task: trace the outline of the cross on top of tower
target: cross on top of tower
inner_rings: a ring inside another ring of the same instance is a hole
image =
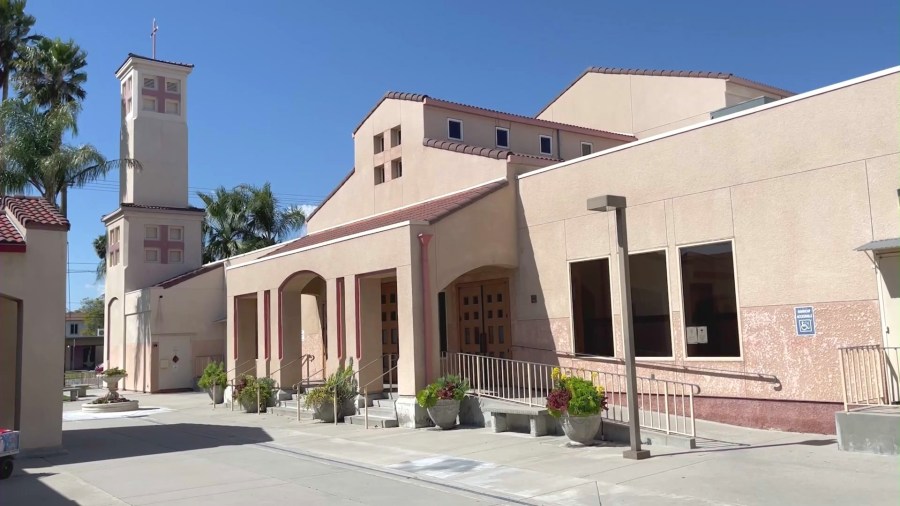
[[[151,31],[150,35],[152,42],[152,58],[156,60],[156,43],[158,27],[155,17],[152,22]]]

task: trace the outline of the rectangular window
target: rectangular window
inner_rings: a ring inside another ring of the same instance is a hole
[[[159,262],[159,250],[154,248],[146,248],[145,251],[145,261],[149,263],[154,263]]]
[[[496,127],[496,135],[495,133],[496,141],[496,147],[503,148],[509,148],[509,129],[500,127]]]
[[[603,356],[614,356],[614,347],[610,289],[609,259],[598,259],[570,263],[572,308],[573,314],[574,350],[576,354]]]
[[[144,77],[143,80],[143,88],[150,89],[156,89],[156,81],[157,83],[156,77]]]
[[[461,120],[451,119],[447,119],[448,131],[448,138],[455,140],[463,140],[463,124]]]
[[[183,252],[180,250],[169,250],[168,255],[168,263],[183,263]]]
[[[384,134],[379,134],[373,137],[373,150],[374,154],[382,153],[384,150]]]
[[[79,331],[78,328],[78,324],[70,324],[70,328],[69,331],[70,335],[78,335]]]
[[[593,148],[592,143],[586,142],[581,142],[581,154],[582,156],[586,156],[592,154],[593,150]]]
[[[151,97],[142,97],[142,110],[147,111],[156,111],[157,107],[156,106],[156,99]]]
[[[400,145],[402,140],[401,135],[401,129],[399,125],[391,130],[391,147],[395,147]]]
[[[718,243],[680,248],[681,269],[687,357],[740,357],[740,346],[732,245],[731,241]]]
[[[180,115],[180,102],[171,100],[166,100],[165,105],[165,113],[169,114]]]
[[[403,167],[402,164],[402,160],[398,159],[391,162],[391,167],[392,179],[401,178],[403,173],[402,171]]]
[[[168,227],[168,239],[171,241],[183,241],[183,227]]]
[[[374,184],[377,185],[381,184],[385,182],[385,170],[384,165],[380,165],[374,168]]]
[[[155,240],[159,238],[159,230],[158,226],[152,225],[154,226],[145,226],[145,239]]]
[[[665,250],[629,255],[629,265],[632,299],[633,325],[636,357],[672,357],[672,348],[666,258]]]
[[[174,80],[166,79],[165,86],[166,84],[166,93],[180,93],[180,80]]]
[[[546,155],[552,155],[552,137],[544,135],[539,135],[540,145],[540,153]]]

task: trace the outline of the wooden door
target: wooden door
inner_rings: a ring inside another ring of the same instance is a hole
[[[507,280],[494,280],[462,285],[458,288],[459,350],[464,353],[482,354],[502,358],[511,358],[511,334],[509,304],[509,289]]]
[[[396,366],[399,350],[399,344],[397,310],[397,285],[396,281],[389,281],[381,284],[381,321],[382,351],[383,371],[387,371]],[[396,383],[396,370],[391,373],[389,378],[385,378],[387,383],[393,384]]]

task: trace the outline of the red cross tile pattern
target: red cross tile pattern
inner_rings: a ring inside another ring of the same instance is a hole
[[[161,76],[157,76],[157,84],[155,89],[142,88],[141,93],[142,96],[147,96],[156,98],[156,112],[161,113],[165,113],[165,103],[167,99],[181,103],[181,96],[180,92],[174,93],[167,92],[166,89],[165,78]]]
[[[168,258],[170,250],[179,250],[184,251],[184,246],[183,235],[181,241],[175,241],[169,240],[169,225],[158,225],[159,231],[158,239],[144,239],[144,248],[158,248],[160,252],[159,257],[160,264],[168,264]]]

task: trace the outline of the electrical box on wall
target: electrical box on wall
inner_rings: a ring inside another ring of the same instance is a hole
[[[697,327],[686,327],[686,340],[687,344],[697,344]]]
[[[708,343],[707,326],[696,326],[697,332],[697,344],[704,344]]]

